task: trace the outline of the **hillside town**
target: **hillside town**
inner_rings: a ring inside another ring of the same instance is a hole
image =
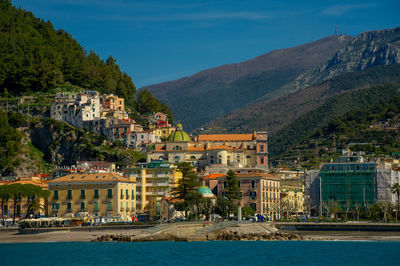
[[[197,219],[204,220],[227,219],[247,219],[271,221],[292,219],[306,221],[316,217],[325,217],[329,219],[359,219],[372,208],[380,208],[388,213],[395,212],[396,217],[399,192],[393,189],[400,183],[400,166],[398,158],[377,158],[369,159],[348,149],[343,149],[342,156],[333,162],[322,163],[318,169],[307,170],[270,167],[268,148],[268,131],[260,131],[244,134],[201,134],[194,136],[185,132],[181,123],[171,126],[166,115],[160,112],[147,115],[145,125],[137,124],[125,110],[124,99],[113,95],[103,95],[93,91],[85,91],[79,93],[65,92],[56,94],[50,110],[51,118],[103,136],[108,142],[121,141],[126,149],[132,149],[146,153],[146,160],[124,168],[117,167],[115,162],[99,161],[82,161],[70,166],[60,165],[53,174],[45,173],[29,177],[15,177],[1,180],[1,187],[30,184],[47,193],[34,194],[37,198],[37,206],[33,207],[32,196],[19,190],[18,195],[2,195],[2,225],[10,225],[24,219],[39,220],[45,217],[56,219],[77,219],[89,224],[100,224],[109,222],[178,221],[193,219],[194,210],[182,208],[182,203],[188,199],[179,195],[179,190],[189,177],[187,167],[193,172],[197,181],[190,188],[210,204],[201,212],[196,212]],[[221,200],[229,200],[225,204],[228,211],[221,211]],[[236,187],[238,195],[232,196],[232,189]]]

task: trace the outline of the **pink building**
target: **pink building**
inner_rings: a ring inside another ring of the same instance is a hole
[[[275,175],[266,172],[260,169],[241,169],[236,171],[242,195],[241,204],[242,207],[249,207],[255,210],[257,214],[265,215],[271,219],[275,219],[279,217],[280,199],[279,186],[280,188],[280,179]],[[218,176],[218,185],[216,191],[219,196],[224,196],[227,184],[226,179],[226,175]],[[214,182],[210,182],[211,185]]]

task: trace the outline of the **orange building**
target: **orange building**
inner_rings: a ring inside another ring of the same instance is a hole
[[[119,110],[124,111],[124,98],[119,98],[118,96],[110,95],[108,97],[107,95],[104,104],[106,108],[113,110]]]

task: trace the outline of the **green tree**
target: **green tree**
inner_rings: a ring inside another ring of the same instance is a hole
[[[0,187],[0,191],[1,209],[1,218],[3,222],[3,224],[5,224],[5,220],[4,211],[5,203],[7,203],[10,197],[10,193],[6,185],[1,185]]]
[[[231,209],[231,202],[227,199],[224,197],[218,196],[216,201],[215,208],[215,213],[221,215],[221,217],[228,217],[229,210]]]
[[[188,162],[182,162],[177,165],[177,171],[182,174],[182,178],[178,182],[178,186],[173,189],[172,193],[175,198],[184,200],[184,202],[179,205],[178,209],[185,212],[185,216],[187,220],[187,216],[188,212],[193,206],[190,204],[194,203],[197,196],[194,194],[196,186],[197,188],[200,184],[199,179],[196,173],[192,164]]]
[[[26,195],[26,189],[25,191],[23,185],[18,183],[14,183],[14,184],[7,185],[7,187],[10,193],[10,197],[13,201],[13,220],[12,225],[16,224],[15,223],[16,213],[17,207],[16,209],[17,203],[21,202],[22,198],[22,197]]]
[[[242,207],[242,216],[245,217],[250,217],[255,215],[255,210],[249,207]]]
[[[236,208],[235,203],[237,203],[241,198],[241,193],[239,183],[239,181],[235,172],[231,170],[227,171],[226,180],[227,185],[225,189],[225,196],[229,201],[230,202],[229,215],[235,212]]]
[[[397,195],[397,201],[398,213],[400,213],[400,185],[399,183],[395,183],[395,185],[394,183],[391,189],[392,193],[396,193]]]

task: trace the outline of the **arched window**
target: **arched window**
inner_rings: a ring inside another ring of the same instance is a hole
[[[251,156],[247,155],[246,158],[247,159],[251,159]]]
[[[196,159],[196,157],[195,156],[191,156],[190,159]]]
[[[181,147],[177,145],[177,146],[174,147],[173,150],[182,150],[182,148]]]
[[[164,160],[163,156],[161,156],[160,155],[159,160]]]

